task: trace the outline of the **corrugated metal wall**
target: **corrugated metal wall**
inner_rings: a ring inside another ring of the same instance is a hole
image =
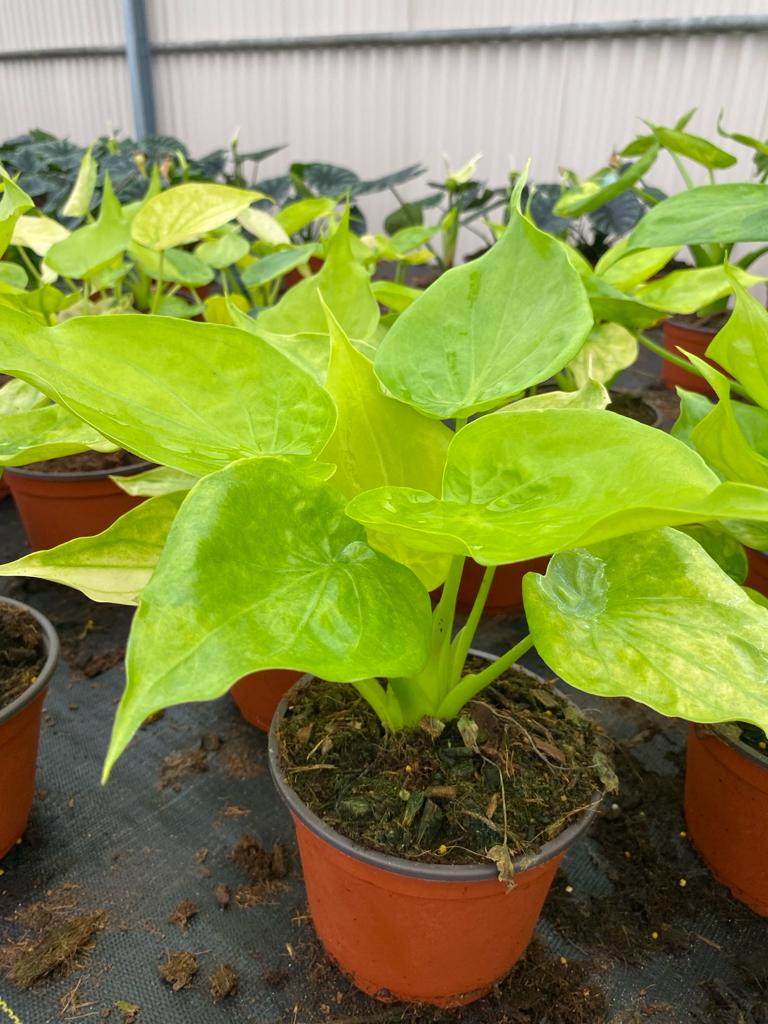
[[[584,173],[594,169],[631,135],[641,116],[668,123],[693,105],[700,108],[692,127],[711,135],[719,109],[724,107],[727,125],[768,138],[767,33],[742,35],[445,45],[422,47],[203,54],[157,54],[154,59],[158,130],[181,136],[196,154],[224,145],[238,127],[243,150],[287,142],[291,146],[264,166],[264,174],[279,173],[291,159],[319,159],[347,164],[368,177],[417,160],[426,163],[432,176],[443,174],[443,153],[457,166],[478,150],[485,154],[481,170],[490,181],[501,184],[510,168],[532,157],[534,178],[553,178],[562,164]],[[152,43],[587,21],[768,13],[766,0],[646,0],[642,5],[614,0],[232,0],[146,0]],[[122,58],[98,56],[70,60],[0,61],[0,137],[38,125],[83,141],[112,127],[132,130],[127,69]],[[123,32],[119,0],[0,0],[1,51],[81,45],[121,45]],[[678,187],[672,165],[660,167],[653,177],[661,187]]]

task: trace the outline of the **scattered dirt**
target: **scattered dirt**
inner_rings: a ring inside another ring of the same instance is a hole
[[[311,1005],[301,1004],[301,1020],[307,1024],[374,1024],[388,1022],[408,1024],[457,1024],[467,1021],[477,1024],[609,1024],[611,1019],[605,994],[590,975],[589,967],[577,962],[554,956],[542,942],[535,940],[515,970],[483,1000],[465,1008],[442,1010],[422,1005],[382,1007],[359,993],[325,955],[311,930],[307,929],[303,940],[294,950],[296,966],[307,979],[315,1000]],[[296,1019],[292,1010],[280,1024],[287,1024]]]
[[[31,463],[24,468],[36,471],[53,474],[62,473],[78,473],[105,470],[113,471],[117,469],[144,464],[145,460],[125,451],[119,450],[112,453],[104,453],[92,451]]]
[[[99,654],[90,656],[81,664],[76,665],[86,678],[94,678],[123,661],[125,653],[125,646],[119,646],[103,654]]]
[[[214,1002],[218,1002],[225,998],[235,995],[237,990],[238,980],[238,976],[232,967],[228,964],[223,963],[218,966],[211,975],[208,981],[209,991]]]
[[[279,990],[284,988],[290,979],[290,973],[283,968],[274,968],[267,971],[262,974],[262,979],[266,985],[270,988]]]
[[[244,737],[230,740],[222,748],[224,772],[231,778],[242,780],[250,779],[260,776],[264,771],[264,767],[258,760],[252,748],[252,740],[248,737]]]
[[[159,972],[161,976],[172,988],[173,992],[178,992],[190,985],[198,971],[199,965],[196,957],[190,952],[183,951],[170,954],[165,962],[159,966]]]
[[[182,931],[187,931],[190,920],[199,913],[199,909],[196,904],[189,900],[185,900],[180,902],[169,916],[168,922],[176,926]]]
[[[232,896],[230,888],[224,883],[220,883],[216,885],[214,892],[216,901],[220,909],[227,909],[230,905]]]
[[[0,601],[0,710],[11,703],[35,682],[45,661],[45,655],[42,630],[36,620],[25,611]]]
[[[596,792],[605,788],[612,774],[600,732],[543,680],[513,668],[466,707],[460,719],[446,724],[425,719],[419,728],[392,735],[385,732],[375,714],[353,688],[318,681],[304,691],[287,716],[280,731],[282,758],[287,777],[301,799],[330,826],[364,846],[408,858],[443,863],[472,863],[485,856],[508,852],[512,857],[534,851],[574,821],[588,807]],[[471,657],[466,665],[470,672],[480,671],[487,663]]]
[[[208,771],[208,755],[204,750],[192,750],[176,751],[163,758],[160,775],[160,789],[171,788],[177,793],[181,788],[180,782],[189,775]]]
[[[239,887],[235,893],[235,903],[244,908],[250,908],[268,903],[274,902],[276,898],[286,892],[288,887],[285,882],[274,880],[264,880],[253,884]]]
[[[231,858],[244,874],[256,882],[278,880],[283,879],[289,874],[290,866],[288,850],[283,844],[278,843],[273,846],[271,850],[266,850],[255,837],[249,834],[244,834],[232,850]]]
[[[606,896],[592,896],[580,891],[561,875],[550,892],[545,912],[548,921],[563,935],[580,947],[588,947],[607,963],[616,960],[632,963],[641,962],[654,952],[682,953],[703,940],[699,934],[700,922],[708,916],[731,919],[734,929],[755,919],[748,909],[736,901],[706,873],[689,873],[690,854],[683,815],[684,752],[678,751],[667,755],[678,770],[665,776],[649,771],[632,753],[638,741],[649,738],[643,734],[635,740],[617,744],[615,754],[621,785],[620,795],[589,833],[595,860],[607,877],[612,889]]]
[[[35,942],[27,946],[21,945],[7,975],[8,979],[20,988],[26,989],[55,972],[68,970],[77,965],[79,955],[88,948],[96,931],[104,927],[105,919],[102,911],[79,915],[53,926],[39,936]]]

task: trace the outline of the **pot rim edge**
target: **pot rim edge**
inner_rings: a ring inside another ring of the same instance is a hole
[[[23,610],[34,618],[42,629],[46,658],[44,663],[35,681],[10,703],[4,707],[0,708],[0,726],[4,725],[15,717],[46,688],[56,668],[59,658],[60,644],[58,636],[53,626],[48,618],[31,606],[0,594],[0,604],[4,603]]]

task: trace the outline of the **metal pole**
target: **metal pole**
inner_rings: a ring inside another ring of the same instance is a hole
[[[125,51],[129,70],[136,137],[139,139],[156,133],[156,122],[151,51],[148,33],[144,0],[123,0],[123,15],[125,31]]]

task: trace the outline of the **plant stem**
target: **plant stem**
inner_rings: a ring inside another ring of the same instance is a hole
[[[695,187],[693,182],[679,156],[670,150],[668,150],[669,154],[676,165],[685,183],[687,189],[692,189]]]
[[[639,342],[651,351],[696,376],[703,378],[703,375],[697,370],[695,366],[686,360],[670,352],[647,337],[640,332],[637,337]],[[737,381],[730,380],[730,384],[733,391],[739,394],[741,397],[749,399],[749,395],[746,389],[741,386]]]
[[[495,680],[529,650],[534,646],[533,638],[529,635],[524,638],[514,647],[478,674],[471,674],[464,677],[448,694],[443,700],[438,710],[436,717],[440,719],[450,720],[456,717],[467,702],[471,700],[487,686]]]
[[[24,247],[17,246],[19,253],[27,269],[34,279],[41,283],[42,279],[41,274],[35,266],[34,263],[25,251]]]
[[[453,641],[453,651],[452,672],[450,683],[451,689],[460,682],[467,655],[483,612],[497,566],[487,566],[485,571],[468,619],[456,636]]]
[[[376,713],[384,727],[392,733],[403,723],[395,723],[392,716],[386,698],[386,692],[380,683],[374,678],[369,678],[352,682],[351,684]]]
[[[162,292],[164,263],[164,251],[161,251],[159,256],[158,269],[158,276],[156,282],[155,290],[152,297],[151,309],[150,313],[155,314],[157,310]]]

